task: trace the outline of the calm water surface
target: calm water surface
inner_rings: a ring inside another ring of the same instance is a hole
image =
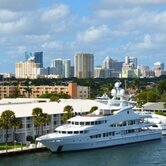
[[[108,148],[91,150],[86,151],[72,152],[67,152],[59,154],[52,153],[48,151],[46,152],[35,153],[15,156],[10,157],[6,157],[0,158],[0,166],[166,166],[166,137],[164,137],[160,140],[140,143],[120,146],[117,146]]]

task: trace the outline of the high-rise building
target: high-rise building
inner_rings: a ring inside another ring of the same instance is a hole
[[[80,78],[93,78],[94,76],[94,56],[93,54],[85,53],[77,53],[75,56],[74,61],[75,73],[75,77]]]
[[[70,77],[74,77],[74,66],[71,66],[70,69]]]
[[[36,79],[38,76],[38,69],[40,68],[39,64],[32,61],[27,61],[23,62],[20,62],[16,63],[15,74],[16,78],[25,78]]]
[[[57,74],[62,75],[63,69],[63,60],[61,59],[55,59],[51,60],[51,67],[55,67],[57,71]]]
[[[36,63],[38,63],[41,68],[43,67],[43,52],[34,52],[34,54],[33,54],[30,52],[26,51],[25,54],[25,61],[32,61]]]
[[[64,59],[63,62],[62,73],[63,77],[68,78],[71,76],[71,61],[68,59]]]
[[[51,61],[51,67],[52,67],[56,68],[57,72],[57,74],[61,75],[62,78],[69,78],[70,76],[71,70],[70,72],[71,68],[70,70],[71,63],[70,59],[54,59],[52,60]]]
[[[148,72],[149,70],[149,66],[145,65],[141,65],[138,67],[140,70],[140,72],[142,77],[146,77],[147,70]]]
[[[34,55],[34,62],[39,64],[40,67],[43,67],[43,52],[35,52]]]
[[[34,59],[34,55],[33,57],[32,52],[27,51],[24,53],[25,57],[25,61],[31,61],[29,60]]]
[[[97,66],[96,68],[95,66],[94,74],[94,78],[111,78],[112,71],[110,69],[102,68],[101,66]]]
[[[154,69],[154,71],[157,70],[164,70],[164,63],[162,63],[158,61],[154,63],[153,71]]]
[[[125,64],[127,64],[133,68],[133,69],[137,69],[137,58],[136,57],[132,57],[126,56],[125,59]]]

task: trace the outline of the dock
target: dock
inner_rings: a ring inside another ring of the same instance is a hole
[[[10,157],[8,156],[18,155],[28,153],[34,152],[32,153],[37,152],[41,152],[49,150],[44,146],[36,147],[31,146],[33,147],[24,147],[12,149],[2,150],[0,150],[0,156],[6,156]]]

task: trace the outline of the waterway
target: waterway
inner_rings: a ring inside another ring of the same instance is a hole
[[[90,150],[86,151],[68,152],[58,154],[49,152],[50,151],[36,153],[19,155],[15,156],[7,157],[1,157],[0,160],[0,166],[166,166],[166,137],[162,137],[162,139],[153,141],[131,144],[120,146],[111,147],[107,148]]]

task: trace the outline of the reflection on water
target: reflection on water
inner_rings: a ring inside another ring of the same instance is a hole
[[[56,166],[110,166],[154,166],[158,165],[161,166],[165,166],[166,164],[166,137],[163,137],[162,140],[159,140],[147,142],[133,144],[121,146],[117,146],[108,148],[90,150],[86,151],[68,152],[58,154],[49,152],[50,151],[44,152],[36,153],[20,155],[16,156],[8,157],[1,158],[0,162],[0,166]]]

